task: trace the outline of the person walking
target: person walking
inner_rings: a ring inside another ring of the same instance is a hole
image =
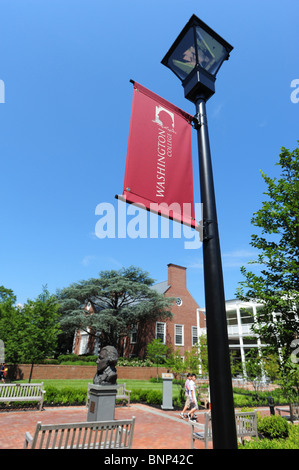
[[[181,413],[180,412],[180,417],[183,419],[188,418],[187,410],[190,408],[190,404],[189,387],[191,378],[191,374],[189,373],[188,372],[187,377],[185,383],[185,404],[183,409]]]
[[[188,415],[189,421],[196,421],[196,417],[194,415],[195,412],[198,408],[196,397],[196,388],[195,386],[196,374],[192,374],[189,386],[189,391],[190,405],[191,409],[189,414]]]
[[[0,370],[0,379],[2,383],[5,383],[5,380],[7,372],[6,364],[4,363],[3,363]]]

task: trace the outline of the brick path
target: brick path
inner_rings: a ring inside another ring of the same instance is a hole
[[[191,436],[190,423],[186,420],[180,419],[178,411],[168,411],[139,404],[133,404],[130,406],[116,406],[115,411],[115,419],[129,419],[134,415],[136,419],[132,449],[190,449],[191,445]],[[50,424],[67,423],[87,421],[87,415],[88,411],[85,406],[71,407],[47,407],[43,410],[5,411],[0,411],[0,449],[23,449],[25,431],[29,431],[33,435],[38,420],[45,424]],[[196,412],[198,416],[197,421],[199,429],[203,429],[204,417],[205,410]],[[204,449],[204,443],[197,441],[195,445],[197,449]],[[212,443],[208,446],[212,449]]]
[[[190,449],[191,435],[189,420],[180,419],[178,411],[169,411],[138,404],[133,404],[129,406],[117,406],[115,409],[115,419],[129,419],[134,415],[136,419],[132,449]],[[75,407],[46,407],[41,411],[36,410],[12,411],[2,411],[0,414],[0,449],[23,449],[25,431],[29,431],[33,435],[37,421],[41,421],[44,424],[49,424],[68,423],[86,421],[88,411],[85,406],[79,406]],[[199,410],[198,415],[199,428],[203,429],[199,424],[204,422],[203,412]],[[199,443],[199,449],[202,443]]]

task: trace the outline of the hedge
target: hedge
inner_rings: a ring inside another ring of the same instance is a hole
[[[46,385],[44,385],[46,392],[44,402],[45,406],[74,405],[82,405],[86,403],[87,390],[84,386],[80,388],[66,387],[59,389],[54,386]],[[162,405],[162,390],[155,390],[133,389],[131,392],[131,402],[141,402],[153,405]],[[258,401],[254,393],[248,392],[242,393],[242,395],[238,389],[238,394],[234,393],[234,405],[239,408],[246,407],[255,407],[261,405],[267,405],[267,397],[270,393],[261,394]],[[281,394],[276,391],[270,394],[275,398],[275,404],[282,404],[286,403]],[[174,398],[173,403],[175,407],[180,408],[184,405],[184,396],[179,396]],[[24,403],[12,403],[11,406],[24,406]]]
[[[261,418],[258,419],[258,425],[259,439],[257,440],[251,439],[250,441],[246,441],[243,445],[239,445],[239,449],[299,449],[299,425],[290,424],[279,415],[273,415],[273,416]]]
[[[38,362],[42,364],[57,365],[96,365],[98,357],[97,355],[78,355],[71,353],[73,354],[63,354],[57,357],[56,359],[52,358],[48,358]],[[119,366],[142,367],[156,367],[155,363],[148,359],[128,358],[119,357],[117,365]],[[28,363],[25,360],[24,363]]]

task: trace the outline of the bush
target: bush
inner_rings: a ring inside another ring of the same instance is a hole
[[[152,367],[156,365],[150,360],[148,359],[143,360],[136,357],[134,358],[129,358],[119,357],[117,365],[120,366],[140,367]]]
[[[131,401],[134,402],[147,402],[147,394],[152,391],[150,390],[151,391],[140,389],[136,389],[131,391]]]
[[[276,439],[271,440],[269,439],[263,439],[258,441],[252,440],[248,441],[238,447],[240,449],[284,449],[285,442],[284,440]]]
[[[183,403],[180,397],[175,397],[173,400],[173,405],[178,408],[183,408],[184,402]]]
[[[98,356],[94,355],[81,355],[79,356],[75,354],[64,354],[66,355],[62,355],[58,356],[57,360],[59,364],[66,363],[68,364],[73,363],[80,362],[79,366],[80,365],[84,365],[87,363],[91,363],[95,364],[97,360]]]
[[[260,392],[250,391],[245,389],[239,388],[234,387],[233,392],[234,390],[234,401],[235,407],[249,406],[253,407],[258,406],[268,406],[268,401],[269,391],[264,392]],[[271,391],[271,395],[274,399],[275,405],[279,404],[281,405],[289,403],[284,397],[281,389],[276,389]]]
[[[239,446],[239,449],[299,449],[299,425],[292,425],[288,425],[289,431],[289,437],[286,439],[260,439],[257,441],[253,440],[247,441],[242,445]]]
[[[158,405],[162,403],[162,391],[158,390],[150,390],[152,391],[148,391],[146,397],[146,403],[149,404]]]
[[[65,387],[61,389],[58,389],[52,386],[46,386],[45,388],[46,392],[45,397],[44,404],[49,406],[50,405],[80,405],[85,404],[87,395],[87,388],[76,389],[69,387]]]
[[[269,439],[280,438],[284,438],[288,437],[289,431],[289,427],[288,423],[285,419],[278,415],[272,415],[258,419],[258,432],[262,434],[265,438]]]

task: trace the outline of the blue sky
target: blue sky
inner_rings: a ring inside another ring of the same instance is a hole
[[[156,239],[100,239],[95,236],[95,226],[100,217],[95,214],[97,205],[106,202],[118,206],[114,196],[122,192],[132,98],[132,86],[128,80],[133,79],[191,114],[195,113],[193,104],[185,99],[180,81],[160,61],[193,12],[235,47],[229,61],[224,63],[217,77],[215,94],[207,104],[226,298],[233,298],[241,276],[240,267],[256,256],[249,244],[254,229],[250,222],[253,212],[260,209],[265,187],[260,170],[272,176],[279,174],[275,164],[282,146],[292,149],[297,147],[299,104],[291,101],[291,82],[299,77],[299,31],[298,26],[299,4],[297,0],[252,0],[248,2],[235,0],[185,1],[169,0],[145,2],[134,0],[106,2],[99,0],[0,0],[0,78],[5,86],[5,102],[0,104],[0,284],[15,291],[19,303],[35,298],[46,284],[51,293],[79,280],[96,276],[102,270],[134,265],[142,267],[158,282],[167,280],[167,263],[173,263],[187,267],[187,281],[189,290],[201,307],[205,304],[203,285],[202,249],[185,249],[184,238]],[[196,131],[192,130],[195,202],[200,202]]]

